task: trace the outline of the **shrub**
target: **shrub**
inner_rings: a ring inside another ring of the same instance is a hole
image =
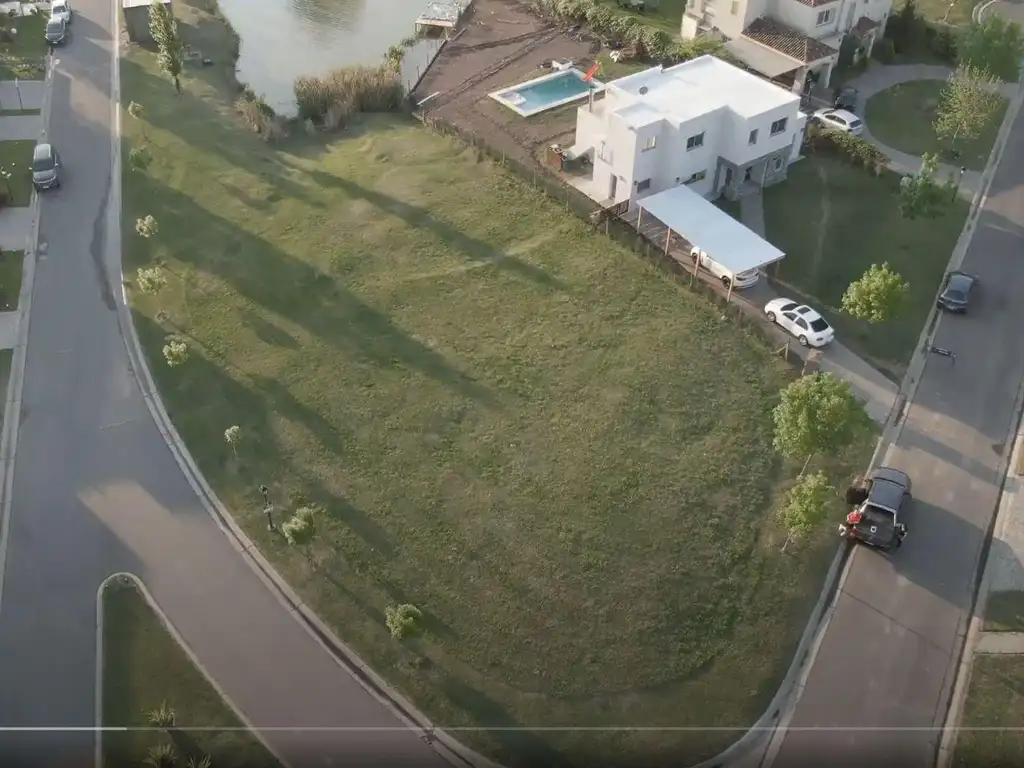
[[[813,153],[832,154],[857,167],[861,167],[877,175],[887,167],[888,159],[885,154],[864,139],[845,132],[824,128],[818,125],[813,124],[808,127],[805,135],[808,149]]]
[[[880,62],[884,64],[891,64],[895,59],[896,50],[892,40],[887,37],[875,42],[872,50],[873,56]]]
[[[286,133],[283,120],[276,115],[271,107],[264,102],[262,98],[248,98],[244,91],[242,96],[236,102],[236,110],[248,127],[254,132],[261,136],[264,140],[271,141],[282,138]]]
[[[398,74],[384,65],[375,67],[357,66],[335,70],[323,77],[305,76],[297,78],[294,85],[294,92],[301,120],[311,119],[322,124],[332,108],[340,110],[344,116],[357,112],[387,112],[401,110],[405,94]]]
[[[416,606],[409,604],[402,604],[396,607],[392,606],[386,606],[386,624],[393,638],[397,640],[401,640],[418,632],[418,622],[422,617],[422,613]]]

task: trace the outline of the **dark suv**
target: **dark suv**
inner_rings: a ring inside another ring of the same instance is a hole
[[[39,143],[34,148],[31,168],[33,184],[37,190],[60,188],[60,171],[61,165],[59,153],[50,143]]]
[[[961,271],[956,270],[948,273],[945,279],[942,290],[937,301],[938,307],[943,310],[955,313],[966,313],[969,305],[972,291],[978,282],[977,277]]]

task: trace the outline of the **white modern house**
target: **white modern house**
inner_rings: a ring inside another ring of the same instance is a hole
[[[802,92],[808,73],[812,73],[820,85],[828,85],[837,59],[840,45],[846,33],[854,35],[867,56],[876,40],[881,38],[892,9],[892,0],[688,0],[680,31],[684,39],[703,34],[715,34],[727,39],[726,49],[738,60],[755,71],[789,85],[797,92]]]
[[[575,144],[565,155],[584,171],[573,183],[587,195],[606,206],[628,200],[632,202],[684,184],[703,199],[716,199],[720,194],[736,200],[746,192],[785,180],[789,163],[798,158],[806,121],[797,95],[713,56],[704,56],[668,68],[656,67],[605,84],[604,98],[578,109]]]

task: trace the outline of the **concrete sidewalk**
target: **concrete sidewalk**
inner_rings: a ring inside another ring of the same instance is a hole
[[[0,81],[0,110],[41,110],[45,91],[45,85],[44,81],[28,80],[6,81]]]
[[[37,140],[41,137],[42,125],[41,115],[36,114],[27,115],[8,115],[0,116],[0,141],[25,140]]]
[[[13,206],[0,208],[0,250],[16,250],[21,251],[25,250],[32,230],[34,216],[31,206]]]

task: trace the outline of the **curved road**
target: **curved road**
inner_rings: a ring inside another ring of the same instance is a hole
[[[928,360],[902,431],[884,462],[907,472],[913,478],[915,499],[906,517],[910,532],[905,546],[889,558],[861,547],[851,556],[817,653],[787,729],[777,733],[772,768],[795,768],[807,765],[855,766],[896,764],[918,768],[934,766],[980,575],[979,568],[997,507],[1018,412],[1024,371],[1024,259],[1024,121],[1019,114],[1012,126],[961,268],[981,277],[977,300],[968,316],[940,318],[933,343],[956,352],[956,363],[935,356]]]
[[[441,756],[350,675],[270,591],[226,537],[186,480],[150,414],[127,357],[113,292],[120,291],[118,218],[108,208],[119,201],[119,179],[112,171],[113,0],[77,0],[72,41],[59,52],[52,79],[49,137],[62,153],[67,172],[63,188],[43,197],[24,382],[20,430],[14,462],[0,608],[0,727],[91,728],[95,722],[96,592],[104,577],[121,570],[138,575],[214,679],[256,727],[289,729],[262,733],[275,752],[292,766],[327,765],[333,755],[355,764],[443,765]],[[0,764],[12,766],[84,766],[93,762],[93,733],[4,733],[0,737]],[[296,728],[339,727],[381,730],[301,732]],[[187,725],[188,711],[179,705],[179,717]]]

